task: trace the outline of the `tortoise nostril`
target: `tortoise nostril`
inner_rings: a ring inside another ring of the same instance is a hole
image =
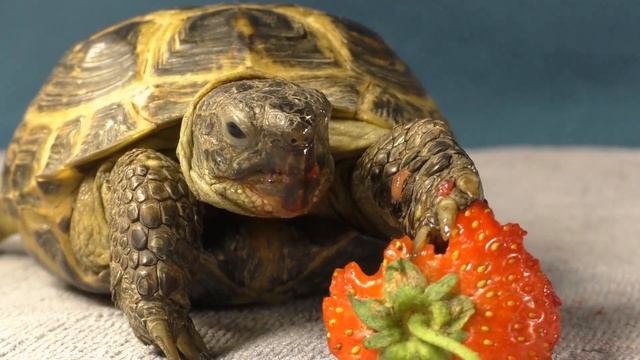
[[[290,145],[297,147],[299,146],[303,146],[307,142],[305,137],[304,134],[303,134],[291,133],[293,134],[289,134],[286,140],[289,144]]]

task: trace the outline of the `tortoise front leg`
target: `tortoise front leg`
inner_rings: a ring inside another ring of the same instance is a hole
[[[116,305],[124,312],[136,336],[145,343],[157,345],[169,359],[180,359],[180,353],[188,359],[199,359],[206,356],[207,349],[188,314],[191,305],[188,296],[194,266],[198,263],[201,247],[200,240],[201,226],[196,201],[184,182],[178,164],[160,153],[145,149],[135,149],[122,156],[116,163],[104,188],[105,210],[110,228],[111,254],[111,292]]]
[[[405,233],[413,237],[419,246],[426,240],[435,241],[437,234],[447,241],[453,226],[457,211],[466,207],[472,201],[483,197],[479,176],[472,161],[456,142],[445,121],[429,118],[397,126],[366,151],[356,164],[352,179],[352,192],[359,207],[372,224],[388,236],[398,236]]]

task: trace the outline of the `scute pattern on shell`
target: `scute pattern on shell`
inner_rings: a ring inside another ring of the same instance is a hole
[[[81,105],[120,88],[133,80],[136,74],[136,55],[135,51],[137,34],[140,23],[131,21],[108,32],[80,43],[65,54],[36,100],[38,109],[42,111],[54,110],[72,106]]]
[[[1,198],[12,215],[26,217],[34,224],[41,223],[54,229],[59,244],[68,244],[68,230],[58,233],[60,223],[71,218],[74,195],[87,172],[117,152],[143,142],[145,146],[165,148],[175,146],[174,139],[152,138],[160,131],[177,126],[199,92],[209,84],[231,75],[255,72],[305,85],[323,92],[331,103],[333,118],[368,122],[372,126],[388,129],[395,125],[428,115],[437,109],[408,68],[376,34],[361,25],[308,8],[284,5],[250,5],[232,4],[156,12],[119,23],[94,35],[72,47],[63,57],[29,108],[9,147],[3,173]],[[79,285],[95,289],[96,274],[86,274],[78,265],[67,245],[62,251],[63,265],[51,265],[57,273],[74,272]],[[24,231],[27,245],[42,258],[55,255],[35,240],[32,230]],[[134,201],[149,197],[149,193],[135,190],[125,195]],[[131,216],[142,217],[142,208],[130,209]],[[171,197],[177,193],[174,186],[166,188]]]
[[[51,137],[70,131],[64,126],[76,118],[81,124],[68,136],[80,138],[66,150],[67,161],[59,162],[60,148],[53,148],[54,141],[45,141],[42,151],[54,157],[44,167],[36,170],[53,176],[66,167],[77,167],[110,154],[112,150],[151,135],[159,129],[179,122],[198,92],[210,82],[232,73],[252,69],[268,75],[308,85],[324,92],[334,107],[334,114],[343,118],[354,118],[387,127],[423,116],[435,107],[407,66],[377,34],[352,21],[327,15],[314,10],[293,6],[220,5],[186,10],[174,10],[154,13],[116,25],[78,44],[65,55],[26,114],[25,123],[30,127],[45,123],[51,126]],[[106,132],[99,140],[92,140],[98,132]],[[381,99],[367,99],[376,96]]]
[[[43,171],[43,174],[52,173],[61,164],[63,163],[71,157],[73,149],[77,142],[81,140],[78,133],[82,120],[80,117],[65,122],[56,136],[54,141],[51,146],[49,156]]]
[[[135,127],[135,123],[122,105],[118,104],[111,104],[97,110],[91,119],[87,135],[83,139],[80,150],[80,154],[86,154],[101,150],[112,144],[116,144],[129,134]]]
[[[232,22],[235,13],[233,9],[205,12],[188,17],[178,31],[170,38],[166,48],[166,52],[159,60],[155,67],[155,71],[160,75],[178,75],[193,72],[202,72],[220,69],[224,66],[240,66],[244,64],[248,55],[248,50],[241,37],[234,28]],[[227,56],[230,52],[234,56]]]
[[[356,22],[345,18],[337,18],[333,18],[334,23],[342,32],[346,41],[345,43],[349,50],[356,70],[370,76],[372,74],[380,78],[386,83],[394,84],[406,91],[420,95],[424,95],[424,91],[405,63],[397,57],[394,53],[375,32]]]

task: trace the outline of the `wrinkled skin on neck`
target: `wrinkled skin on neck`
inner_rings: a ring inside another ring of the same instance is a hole
[[[283,80],[257,79],[236,81],[216,87],[199,99],[183,121],[178,154],[185,177],[191,189],[199,199],[214,206],[244,215],[262,217],[292,217],[304,214],[323,196],[332,181],[334,166],[329,147],[328,129],[331,107],[324,95],[316,90],[304,88]]]

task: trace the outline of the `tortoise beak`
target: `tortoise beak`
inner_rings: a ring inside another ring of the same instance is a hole
[[[288,178],[282,189],[282,206],[285,210],[297,213],[304,212],[312,205],[314,195],[320,184],[320,169],[313,145],[304,149],[301,155],[296,154],[290,155],[286,161],[286,173],[289,174]]]
[[[306,212],[313,202],[313,198],[320,185],[320,167],[313,146],[309,146],[295,151],[288,149],[269,153],[270,158],[265,162],[269,164],[263,171],[263,175],[253,180],[255,189],[272,204],[276,205],[274,213],[280,212],[279,216],[295,216]]]

